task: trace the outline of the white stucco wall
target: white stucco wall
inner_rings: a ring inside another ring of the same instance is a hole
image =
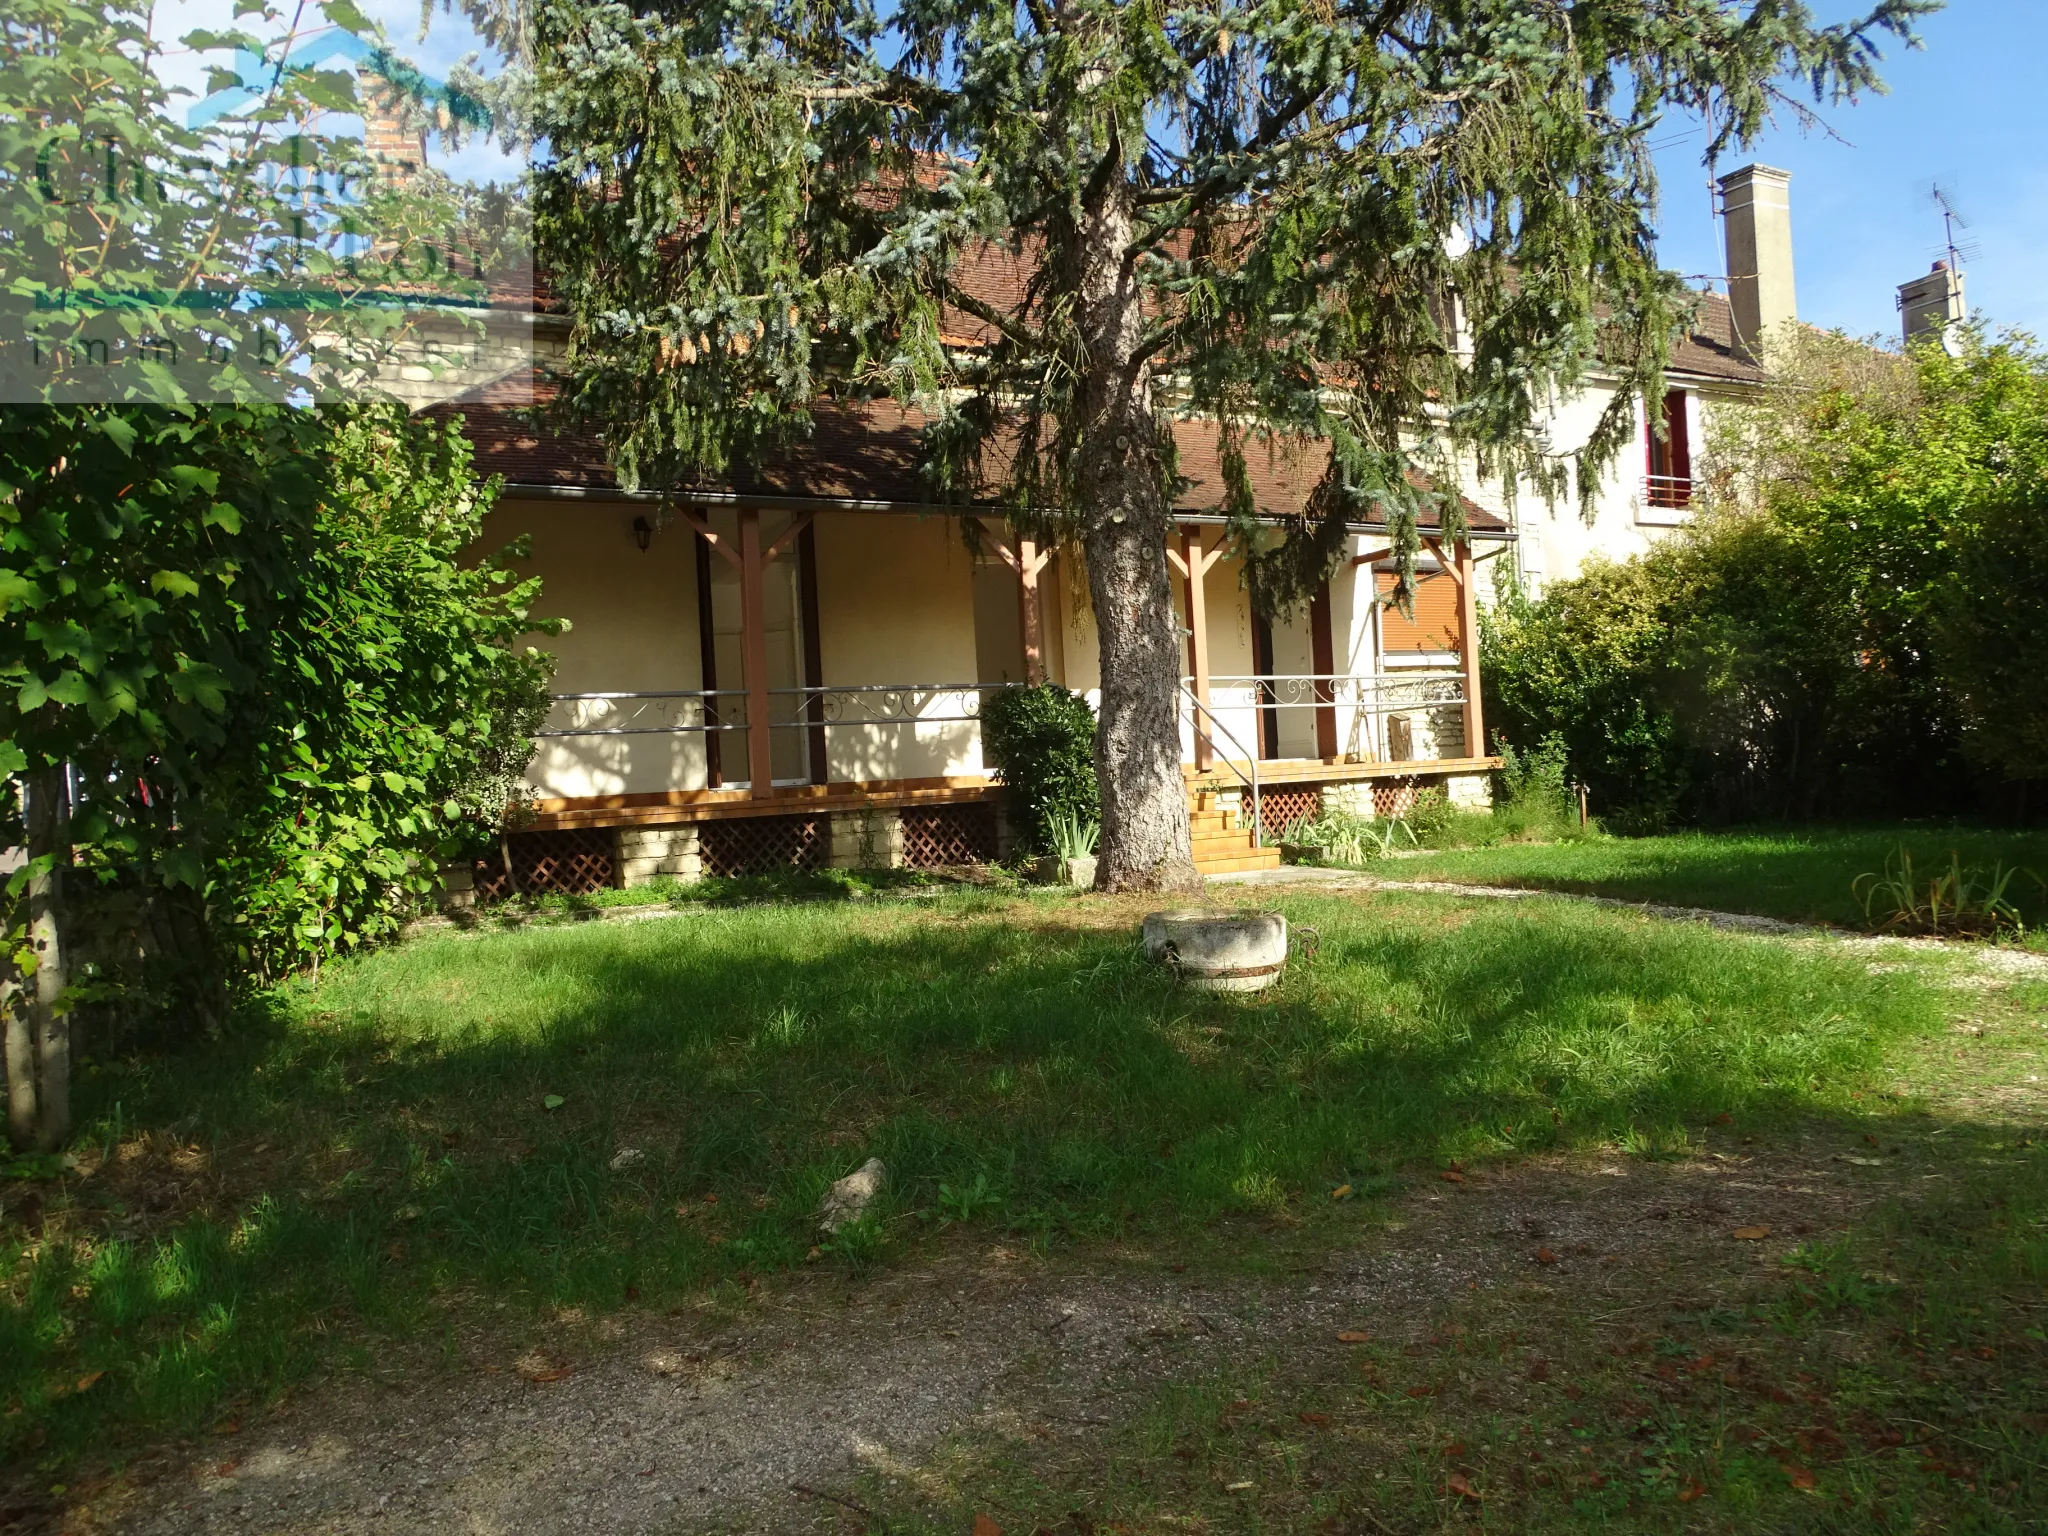
[[[973,559],[951,518],[828,513],[815,520],[822,678],[824,685],[978,683]],[[834,781],[931,777],[982,773],[978,726],[962,722],[827,729],[829,778]]]
[[[690,690],[700,687],[696,578],[687,530],[672,528],[657,531],[646,553],[636,547],[631,525],[639,509],[617,504],[502,501],[484,525],[483,547],[497,549],[523,533],[532,539],[532,557],[521,567],[544,579],[538,612],[571,620],[569,633],[537,642],[558,657],[553,688],[557,693]],[[600,796],[705,787],[705,760],[701,735],[660,735],[544,738],[527,778],[542,798]]]
[[[1595,557],[1619,561],[1644,553],[1673,528],[1690,521],[1689,511],[1651,507],[1644,496],[1644,480],[1649,468],[1647,438],[1639,407],[1630,441],[1601,480],[1591,519],[1586,516],[1575,493],[1551,508],[1540,495],[1524,486],[1510,515],[1521,538],[1515,559],[1525,587],[1534,595],[1548,582],[1572,579]],[[1561,400],[1548,419],[1551,450],[1562,455],[1574,452],[1588,440],[1612,392],[1593,388]],[[1686,390],[1688,434],[1695,474],[1704,448],[1706,431],[1716,397],[1709,389],[1675,377],[1670,386]],[[1480,485],[1476,498],[1483,504],[1507,512],[1499,485]],[[1482,600],[1491,592],[1491,582],[1482,584]]]

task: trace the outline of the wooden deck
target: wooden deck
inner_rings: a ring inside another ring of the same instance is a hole
[[[985,774],[784,786],[760,798],[747,789],[681,790],[614,796],[540,800],[526,830],[543,831],[595,828],[678,825],[717,820],[986,801],[997,797],[1001,787]],[[1492,757],[1392,762],[1355,762],[1338,759],[1279,759],[1258,764],[1260,786],[1485,773],[1500,768],[1501,759]],[[1208,770],[1185,766],[1187,781],[1212,780],[1227,788],[1239,786],[1236,775],[1221,761]]]
[[[1373,762],[1352,761],[1340,758],[1273,759],[1260,761],[1257,766],[1260,785],[1340,782],[1375,779],[1470,775],[1495,771],[1503,766],[1501,757]],[[1184,764],[1184,774],[1189,781],[1214,780],[1224,789],[1243,787],[1240,772],[1249,778],[1250,765],[1242,760],[1218,760],[1207,770]]]

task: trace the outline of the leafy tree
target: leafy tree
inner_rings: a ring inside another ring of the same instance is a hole
[[[458,426],[414,423],[397,406],[318,411],[256,405],[149,411],[131,407],[12,407],[0,414],[0,677],[17,721],[0,749],[11,792],[0,806],[0,841],[30,853],[8,888],[21,910],[10,948],[29,995],[7,1013],[11,1130],[17,1140],[54,1145],[65,1136],[68,1018],[80,1006],[218,1020],[237,988],[385,934],[435,886],[436,861],[471,846],[500,818],[546,696],[543,659],[515,652],[535,590],[494,563],[462,564],[497,488],[475,484]]]
[[[1972,331],[1953,357],[1936,345],[1903,354],[1839,336],[1810,336],[1778,360],[1779,378],[1760,406],[1720,415],[1702,465],[1711,500],[1699,520],[1635,561],[1596,565],[1532,604],[1511,593],[1485,618],[1485,674],[1494,721],[1510,740],[1528,745],[1557,730],[1605,811],[1627,824],[1840,814],[1916,814],[1974,807],[2000,782],[2041,779],[2048,729],[2039,522],[2048,501],[2048,360],[2024,337],[1991,341]]]
[[[1654,259],[1649,136],[1669,107],[1707,115],[1712,155],[1751,137],[1795,75],[1826,100],[1876,86],[1874,38],[1908,31],[1933,0],[1877,0],[1863,19],[1823,28],[1797,0],[1349,0],[1323,7],[1254,0],[1171,6],[1144,0],[930,0],[598,5],[550,0],[535,13],[536,124],[553,148],[535,210],[543,257],[575,320],[564,407],[602,424],[622,475],[658,487],[726,468],[799,431],[821,391],[890,392],[931,408],[930,470],[944,495],[996,480],[1018,523],[1080,544],[1101,642],[1102,887],[1176,886],[1193,881],[1176,730],[1179,655],[1165,557],[1175,476],[1169,418],[1200,412],[1222,432],[1230,511],[1262,606],[1294,602],[1334,565],[1345,520],[1380,505],[1412,560],[1418,464],[1453,486],[1461,456],[1555,494],[1591,480],[1632,433],[1633,400],[1654,391],[1687,299]],[[1329,472],[1278,549],[1258,544],[1244,455],[1301,435],[1329,441]],[[1550,456],[1529,430],[1550,390],[1579,383],[1598,363],[1619,378],[1613,405],[1570,463]],[[1010,302],[967,290],[962,265],[992,250],[1014,254],[1027,274]]]
[[[460,442],[384,408],[305,410],[281,402],[349,395],[412,329],[419,308],[388,303],[393,275],[421,298],[474,289],[474,269],[423,293],[415,251],[503,211],[448,196],[443,183],[369,178],[359,144],[308,131],[313,116],[358,107],[347,73],[289,57],[312,15],[239,4],[234,32],[189,34],[180,45],[226,61],[234,49],[277,61],[260,87],[218,68],[210,84],[237,92],[232,113],[189,122],[161,72],[170,44],[142,0],[20,0],[0,15],[0,639],[0,681],[18,708],[0,746],[0,840],[29,852],[9,886],[8,955],[0,986],[12,1137],[52,1146],[67,1134],[69,1022],[77,1008],[173,1000],[185,1013],[217,1018],[234,986],[385,931],[459,825],[497,812],[539,688],[537,665],[510,655],[528,593],[495,567],[458,566],[484,505]],[[371,30],[347,0],[330,0],[320,58]]]

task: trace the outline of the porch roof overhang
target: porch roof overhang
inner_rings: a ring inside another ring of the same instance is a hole
[[[993,503],[962,504],[852,497],[787,495],[737,491],[624,489],[617,487],[514,482],[504,484],[503,499],[578,502],[648,506],[666,504],[698,511],[740,507],[803,514],[834,513],[1004,518],[1008,509]],[[1474,543],[1500,546],[1477,557],[1490,558],[1519,537],[1515,531],[1482,513],[1468,522]],[[1175,508],[1172,520],[1186,526],[1226,526],[1230,519],[1212,510]],[[1367,537],[1387,534],[1389,526],[1383,519],[1347,522],[1347,532]],[[1261,524],[1280,526],[1292,521],[1280,514],[1255,514]]]

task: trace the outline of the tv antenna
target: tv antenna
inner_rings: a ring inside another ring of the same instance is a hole
[[[1947,266],[1950,271],[1960,271],[1965,260],[1975,258],[1979,249],[1975,242],[1957,240],[1957,230],[1967,231],[1971,227],[1968,219],[1961,213],[1951,192],[1936,181],[1930,185],[1929,197],[1942,214],[1944,221],[1944,244],[1947,255]]]

